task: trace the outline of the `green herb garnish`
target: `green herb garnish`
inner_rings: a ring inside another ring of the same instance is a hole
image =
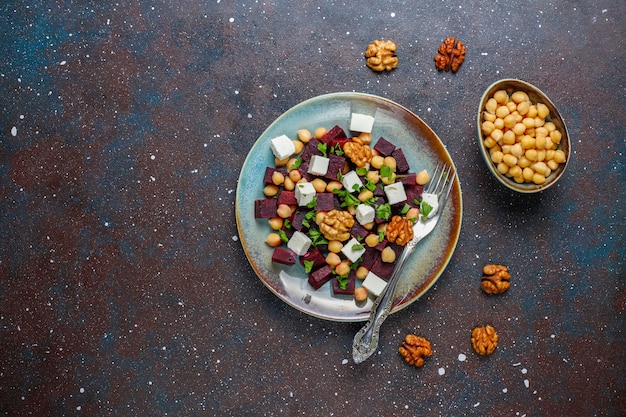
[[[430,204],[422,200],[421,204],[420,205],[420,214],[422,215],[422,219],[425,220],[427,219],[428,215],[432,212],[433,208]]]
[[[327,157],[327,144],[325,143],[319,143],[317,147],[318,150],[322,153],[324,157]]]
[[[381,176],[390,180],[394,179],[393,178],[393,171],[389,166],[385,165],[383,165],[380,170],[380,174]]]
[[[300,157],[295,160],[295,162],[289,167],[292,169],[296,169],[300,167],[303,161],[301,157]]]
[[[381,219],[388,220],[391,215],[391,207],[389,203],[385,203],[375,207],[377,218]]]
[[[278,229],[278,233],[280,237],[282,242],[284,243],[288,243],[289,240],[284,230],[280,229],[279,231]]]
[[[311,272],[314,265],[314,261],[308,260],[304,260],[303,265],[304,263],[304,268],[306,273],[310,273]]]

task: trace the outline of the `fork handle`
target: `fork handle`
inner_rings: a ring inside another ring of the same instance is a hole
[[[394,298],[395,288],[405,264],[417,241],[415,241],[407,245],[396,265],[387,286],[386,290],[377,298],[372,307],[369,320],[361,330],[355,335],[353,343],[353,359],[357,364],[363,362],[373,354],[378,345],[380,327],[390,313]]]

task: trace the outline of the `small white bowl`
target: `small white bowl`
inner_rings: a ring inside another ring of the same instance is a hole
[[[535,193],[546,189],[556,183],[563,174],[569,161],[571,152],[571,145],[568,132],[564,122],[560,114],[550,99],[538,88],[526,82],[515,79],[502,79],[491,84],[485,91],[480,101],[477,118],[477,125],[480,151],[491,173],[504,185],[510,189],[523,193]],[[482,130],[483,114],[487,101],[499,90],[506,90],[509,95],[516,91],[524,91],[528,96],[533,104],[540,102],[546,105],[549,109],[550,113],[546,120],[552,122],[561,133],[562,137],[557,149],[562,150],[565,154],[565,161],[559,164],[558,168],[551,172],[543,184],[527,183],[518,183],[512,178],[502,174],[498,170],[496,165],[492,162],[489,151],[484,144],[485,136]]]

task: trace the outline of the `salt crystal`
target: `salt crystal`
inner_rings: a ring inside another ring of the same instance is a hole
[[[440,375],[444,375],[445,373],[445,368],[442,367],[438,369],[439,376]]]
[[[13,135],[14,137],[17,136],[17,127],[15,126],[13,126],[11,130],[12,137]]]
[[[458,356],[458,360],[463,362],[464,361],[467,359],[466,355],[462,353],[461,352]]]
[[[348,360],[347,359],[343,359],[342,361],[342,365],[346,365],[348,362]]]
[[[524,382],[525,387],[528,388],[529,388],[529,380],[527,379],[525,379]]]

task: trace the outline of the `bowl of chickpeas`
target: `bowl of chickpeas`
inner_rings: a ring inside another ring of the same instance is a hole
[[[564,173],[570,157],[570,141],[565,123],[552,102],[540,89],[526,82],[515,79],[502,79],[490,85],[481,98],[477,120],[478,126],[479,146],[484,159],[489,169],[500,182],[512,190],[523,193],[534,193],[547,189],[558,181]]]

